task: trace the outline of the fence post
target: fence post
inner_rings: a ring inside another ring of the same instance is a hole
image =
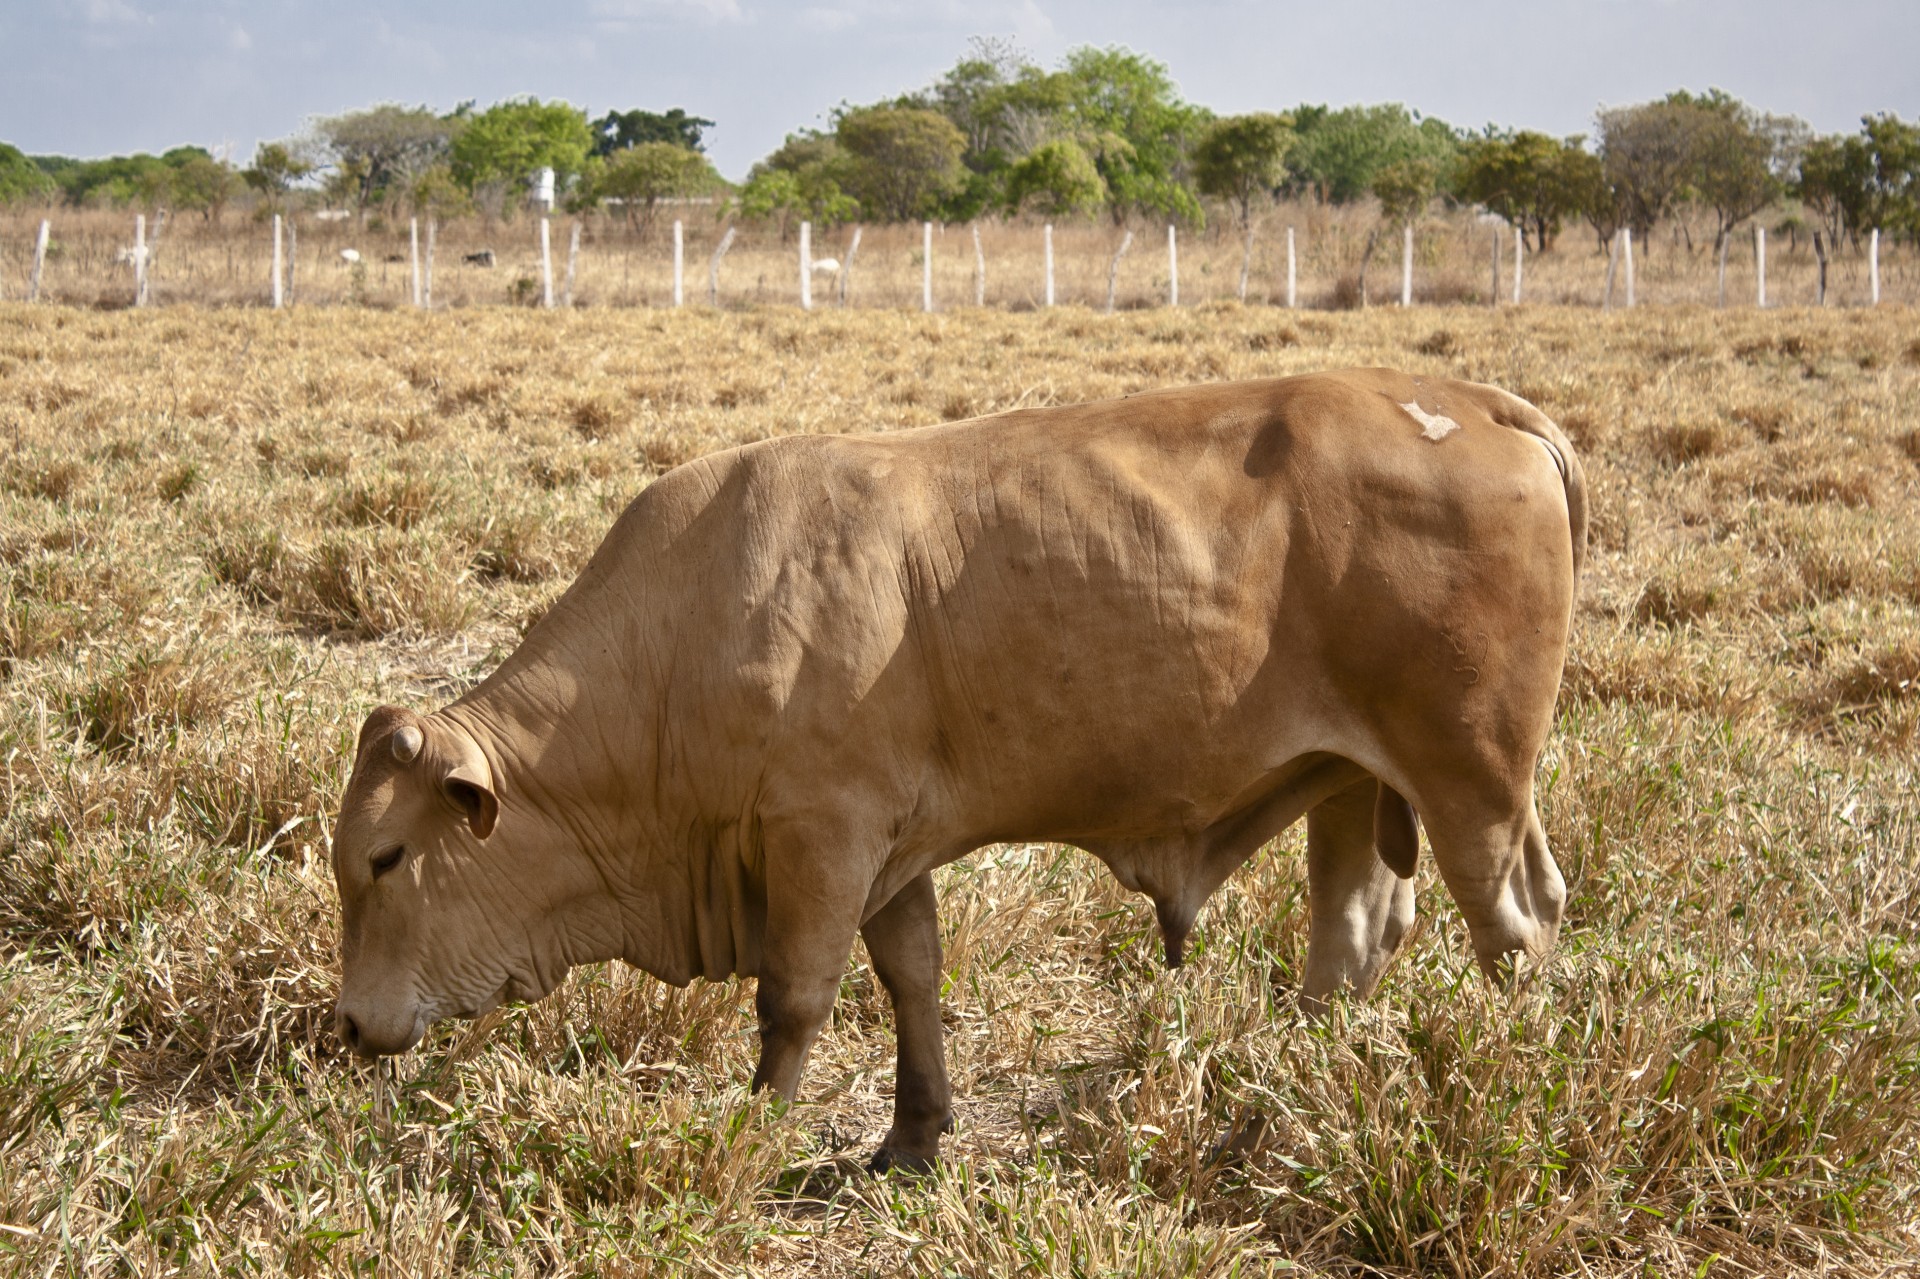
[[[283,260],[283,230],[282,215],[275,213],[272,220],[272,253],[270,293],[272,308],[281,309],[284,302],[283,293],[284,279]]]
[[[146,219],[144,214],[137,214],[136,218],[135,271],[135,288],[134,307],[146,307],[148,297]]]
[[[673,304],[675,308],[682,307],[684,298],[684,229],[682,220],[676,219],[673,224]]]
[[[719,266],[735,239],[737,227],[729,225],[710,261],[709,304],[718,307]]]
[[[542,288],[542,304],[544,308],[551,309],[553,305],[553,279],[551,257],[550,216],[542,213],[539,238],[540,242]]]
[[[432,310],[432,287],[437,225],[436,220],[430,217],[427,226],[427,235],[426,252],[423,276],[423,309]]]
[[[1512,301],[1516,305],[1520,305],[1522,301],[1523,273],[1523,263],[1525,243],[1525,233],[1517,226],[1514,248],[1513,285]]]
[[[1497,309],[1499,301],[1501,256],[1500,251],[1500,234],[1497,224],[1491,228],[1490,290],[1489,295],[1489,306]]]
[[[1611,310],[1616,269],[1618,262],[1621,231],[1617,230],[1609,245],[1608,259],[1602,308],[1604,312]]]
[[[1717,267],[1717,306],[1723,310],[1726,305],[1726,269],[1731,238],[1731,230],[1721,233]]]
[[[931,265],[932,235],[933,228],[931,221],[925,221],[923,227],[923,312],[933,312],[932,271]]]
[[[410,280],[412,305],[417,309],[422,306],[422,288],[419,231],[417,216],[410,218]]]
[[[1287,270],[1286,304],[1289,309],[1294,309],[1297,304],[1297,278],[1295,244],[1295,229],[1289,225],[1286,236]]]
[[[1050,223],[1044,225],[1044,271],[1045,279],[1044,294],[1045,306],[1052,307],[1055,303],[1055,285],[1053,243],[1053,227]]]
[[[814,225],[810,223],[801,223],[801,309],[808,312],[814,310]]]
[[[849,306],[851,272],[864,229],[863,225],[856,225],[847,250],[841,264],[837,288],[839,305],[843,308]]]
[[[37,232],[27,301],[36,303],[40,293],[43,269],[50,235],[50,219],[42,219]]]
[[[568,253],[564,281],[562,306],[567,309],[572,309],[576,274],[577,258],[582,235],[582,223],[576,220],[571,226]],[[678,271],[676,271],[676,305],[678,305],[679,288]]]
[[[1869,245],[1869,270],[1870,304],[1876,307],[1880,301],[1879,245],[1880,233],[1877,227],[1870,230]],[[42,222],[41,239],[43,244],[46,232],[46,224]],[[36,259],[36,284],[38,276],[37,259]]]
[[[1169,306],[1176,308],[1179,304],[1178,261],[1176,231],[1175,225],[1169,223],[1167,230],[1167,237],[1169,272]]]
[[[985,297],[985,261],[977,221],[971,225],[972,240],[975,258],[975,307],[984,307]]]
[[[1758,307],[1765,308],[1767,304],[1766,297],[1766,238],[1764,226],[1756,224],[1755,230],[1756,278],[1756,303]]]
[[[1635,277],[1633,251],[1633,244],[1630,227],[1623,229],[1622,243],[1623,249],[1623,262],[1625,281],[1625,306],[1630,309],[1635,306]]]
[[[1403,308],[1412,306],[1413,226],[1410,220],[1403,230],[1403,264],[1401,298],[1400,303]]]
[[[1129,248],[1133,237],[1131,230],[1127,230],[1119,247],[1110,263],[1105,313],[1111,314],[1116,310],[1117,290],[1117,273],[1122,258]]]

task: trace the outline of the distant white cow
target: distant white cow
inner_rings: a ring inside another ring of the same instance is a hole
[[[150,255],[150,249],[146,246],[124,246],[117,249],[114,258],[114,264],[120,266],[137,266]]]
[[[815,273],[826,274],[837,273],[840,269],[840,264],[838,260],[833,258],[820,258],[812,261],[811,268]]]
[[[358,250],[351,248],[340,249],[339,256],[341,261],[349,266],[357,264],[361,261],[361,255]]]

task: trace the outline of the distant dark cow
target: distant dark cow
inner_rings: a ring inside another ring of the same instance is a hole
[[[464,255],[463,260],[466,264],[490,268],[495,265],[494,252],[490,249],[484,249],[474,253]]]
[[[1309,929],[1301,1002],[1317,1009],[1340,987],[1370,992],[1412,931],[1418,820],[1483,965],[1553,946],[1567,894],[1535,810],[1535,768],[1552,726],[1586,531],[1586,482],[1565,435],[1533,405],[1492,387],[1375,369],[1210,385],[881,434],[780,437],[696,460],[655,481],[628,507],[572,587],[487,681],[433,715],[383,706],[365,722],[332,847],[344,925],[340,1034],[365,1056],[407,1051],[434,1021],[546,996],[574,965],[621,957],[671,983],[756,974],[761,1053],[754,1084],[793,1098],[807,1053],[833,1007],[857,935],[897,1011],[896,1117],[875,1164],[930,1165],[952,1114],[939,999],[944,980],[932,870],[997,840],[1075,843],[1155,903],[1170,962],[1178,964],[1199,908],[1259,848],[1305,814]]]

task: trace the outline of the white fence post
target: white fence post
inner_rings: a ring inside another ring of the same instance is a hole
[[[540,224],[540,244],[542,287],[542,304],[544,308],[551,309],[553,305],[553,279],[551,257],[550,216],[543,212]]]
[[[1045,306],[1052,307],[1055,303],[1055,282],[1053,244],[1053,224],[1044,224],[1044,273],[1045,277],[1044,292]]]
[[[27,301],[36,302],[39,296],[45,259],[50,235],[50,219],[41,219],[36,237]]]
[[[1295,242],[1295,229],[1289,225],[1286,236],[1287,270],[1286,304],[1289,309],[1294,309],[1297,304],[1297,276]]]
[[[711,306],[718,306],[719,272],[721,262],[736,238],[737,227],[729,225],[710,261],[709,302]]]
[[[933,312],[932,271],[931,261],[933,228],[931,221],[925,221],[923,226],[923,312]]]
[[[282,215],[275,213],[272,219],[272,253],[270,293],[272,308],[279,309],[284,305],[283,290],[284,285],[283,258],[283,230]]]
[[[134,307],[144,307],[148,302],[146,218],[144,214],[137,214],[136,218],[135,253],[135,288]]]
[[[1525,234],[1517,227],[1514,250],[1512,301],[1517,306],[1522,303],[1523,265],[1525,242]]]
[[[1756,278],[1756,303],[1758,307],[1765,308],[1767,304],[1766,297],[1766,237],[1764,227],[1756,224],[1755,230]]]
[[[985,260],[978,225],[976,221],[971,227],[972,239],[975,258],[975,307],[983,307],[985,302]]]
[[[1412,300],[1413,230],[1411,220],[1404,227],[1403,240],[1403,262],[1402,283],[1400,304],[1403,308],[1411,306]]]
[[[1117,298],[1117,274],[1121,260],[1130,246],[1133,236],[1131,230],[1127,230],[1118,249],[1110,262],[1106,308],[1106,313],[1111,314],[1115,311]]]
[[[863,236],[864,225],[856,225],[841,264],[837,284],[838,303],[843,309],[850,303],[851,274],[857,252]]]
[[[1877,227],[1870,230],[1869,245],[1869,270],[1870,304],[1876,306],[1880,303],[1880,285],[1879,252],[1880,233]],[[42,241],[45,235],[45,222],[42,226]]]
[[[430,217],[427,226],[426,252],[423,275],[423,309],[432,310],[432,287],[437,225],[436,220]]]
[[[412,305],[417,309],[422,306],[422,288],[419,231],[417,216],[410,219],[410,277]]]
[[[673,307],[678,308],[683,305],[684,297],[684,229],[682,220],[676,219],[673,224]]]
[[[810,310],[812,305],[811,284],[812,263],[810,242],[811,236],[811,223],[804,220],[800,223],[799,238],[800,302],[803,310]]]
[[[571,226],[568,253],[565,271],[562,304],[564,308],[571,309],[573,305],[574,289],[578,253],[582,236],[582,223],[576,220]],[[676,306],[678,303],[678,280],[676,271]]]
[[[1630,228],[1623,228],[1623,262],[1625,282],[1625,306],[1630,309],[1635,306],[1635,278],[1632,237]]]
[[[1169,305],[1176,308],[1179,304],[1179,281],[1176,227],[1170,223],[1167,229],[1167,237],[1169,272]]]

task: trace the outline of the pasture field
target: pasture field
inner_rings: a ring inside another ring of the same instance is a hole
[[[0,1270],[22,1275],[191,1274],[1474,1275],[1887,1274],[1920,1268],[1920,419],[1920,325],[1913,310],[1428,309],[1309,314],[1214,304],[1128,313],[670,311],[80,310],[0,305]],[[1510,991],[1484,984],[1447,895],[1423,867],[1421,931],[1376,998],[1309,1024],[1294,1001],[1305,945],[1302,836],[1293,831],[1232,880],[1202,915],[1188,968],[1165,973],[1150,907],[1072,849],[989,848],[940,873],[957,1129],[938,1177],[870,1179],[859,1168],[888,1123],[891,1013],[859,951],[793,1108],[752,1099],[752,983],[673,990],[619,965],[577,971],[550,1000],[449,1027],[381,1070],[348,1060],[330,1029],[338,928],[326,840],[361,717],[380,701],[435,707],[485,673],[568,582],[614,516],[657,472],[704,452],[781,433],[880,430],[1185,382],[1377,363],[1493,381],[1534,399],[1581,447],[1594,496],[1592,549],[1554,737],[1540,770],[1543,816],[1572,895],[1559,951]]]

